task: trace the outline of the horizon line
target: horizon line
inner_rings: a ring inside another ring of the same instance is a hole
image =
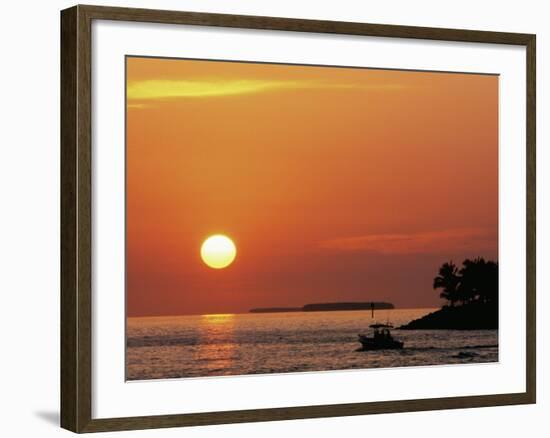
[[[126,315],[126,319],[133,318],[147,318],[170,317],[195,316],[225,316],[234,315],[251,314],[255,315],[269,313],[288,313],[286,312],[274,312],[256,313],[247,311],[245,312],[229,312],[207,313],[195,313],[173,314],[144,315]],[[418,309],[436,309],[442,306],[430,306],[412,307],[408,306],[404,307],[398,307],[394,305],[394,309],[374,309],[378,311]],[[370,312],[370,309],[357,309],[355,310],[338,310],[316,311],[308,311],[303,313],[337,312],[339,311],[344,312],[359,311]],[[286,306],[268,306],[271,307],[288,307]],[[297,312],[287,312],[290,313],[299,313]],[[295,306],[287,306],[291,308]],[[297,305],[295,308],[299,308]]]

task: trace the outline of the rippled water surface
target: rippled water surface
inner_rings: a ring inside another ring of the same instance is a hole
[[[466,331],[443,330],[393,331],[393,336],[405,343],[404,350],[356,351],[360,345],[357,341],[357,333],[369,333],[369,324],[388,321],[397,327],[436,309],[396,309],[376,311],[375,319],[371,319],[370,311],[306,312],[262,314],[201,315],[166,317],[127,318],[127,376],[128,380],[188,377],[312,371],[382,367],[393,367],[498,361],[498,332],[494,330]]]

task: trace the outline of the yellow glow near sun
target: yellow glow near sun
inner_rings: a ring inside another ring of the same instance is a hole
[[[216,269],[221,269],[230,265],[234,260],[236,256],[236,246],[230,238],[224,235],[219,234],[208,237],[201,246],[201,257],[205,264],[210,267]]]

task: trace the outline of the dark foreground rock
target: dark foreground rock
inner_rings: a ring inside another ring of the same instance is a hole
[[[481,304],[475,303],[466,305],[452,307],[446,306],[439,310],[426,315],[421,318],[414,320],[399,328],[406,330],[420,330],[424,329],[428,330],[435,329],[464,330],[473,330],[498,329],[498,306],[494,304]]]

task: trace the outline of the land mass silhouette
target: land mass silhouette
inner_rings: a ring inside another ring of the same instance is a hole
[[[473,303],[453,307],[445,306],[439,310],[428,314],[407,324],[398,328],[405,330],[433,330],[437,329],[452,330],[485,330],[498,329],[498,307],[491,304]]]
[[[365,310],[393,309],[394,307],[393,303],[381,302],[333,302],[329,303],[316,303],[306,304],[301,307],[274,307],[254,308],[249,310],[250,313],[266,313],[289,312],[303,312],[326,311],[342,311]]]
[[[482,258],[464,260],[460,270],[452,261],[443,264],[439,269],[438,274],[433,281],[433,289],[441,289],[440,297],[448,301],[439,311],[432,312],[399,328],[407,330],[434,329],[473,330],[498,329],[498,263],[491,261],[486,261]]]

